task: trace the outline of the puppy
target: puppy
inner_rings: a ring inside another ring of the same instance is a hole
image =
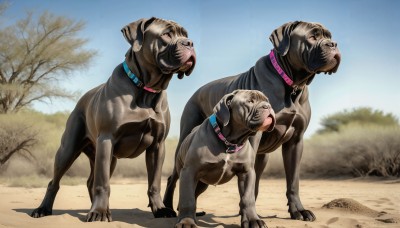
[[[257,214],[255,208],[255,174],[254,165],[256,153],[253,149],[248,140],[250,136],[254,135],[259,131],[269,131],[273,130],[275,123],[275,114],[267,98],[262,92],[254,90],[237,90],[224,96],[214,108],[214,113],[199,126],[195,128],[184,140],[176,157],[175,164],[176,171],[180,174],[180,189],[178,222],[174,227],[196,227],[196,201],[198,196],[205,191],[208,185],[217,185],[225,183],[232,179],[236,175],[240,185],[244,191],[240,191],[240,205],[241,223],[242,227],[266,227],[265,222],[260,219]]]

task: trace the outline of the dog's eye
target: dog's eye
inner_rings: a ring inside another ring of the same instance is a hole
[[[255,103],[254,102],[254,100],[253,99],[249,99],[247,102],[251,104]]]
[[[172,38],[172,36],[171,32],[166,32],[164,33],[160,36],[165,37]]]
[[[319,40],[317,39],[321,38],[322,33],[320,32],[322,31],[315,31],[310,37],[310,39],[315,40]]]

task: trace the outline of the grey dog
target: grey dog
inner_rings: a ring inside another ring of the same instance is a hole
[[[192,41],[187,38],[187,31],[175,22],[154,18],[139,20],[128,25],[122,29],[122,33],[131,46],[125,56],[125,61],[116,67],[107,82],[87,92],[78,102],[67,121],[66,128],[61,140],[61,144],[55,156],[54,175],[48,186],[45,196],[40,206],[32,212],[32,217],[40,217],[52,214],[52,207],[59,188],[60,180],[75,160],[82,152],[86,154],[90,161],[91,171],[87,184],[92,205],[87,216],[87,221],[111,221],[111,214],[109,208],[110,184],[109,180],[114,170],[118,158],[134,158],[146,151],[146,161],[148,176],[148,189],[149,205],[155,217],[168,217],[174,212],[164,206],[160,195],[161,171],[165,153],[164,142],[169,130],[170,122],[170,116],[167,99],[166,89],[173,75],[177,73],[179,78],[191,73],[195,64],[195,54]]]
[[[223,96],[237,89],[252,89],[262,91],[268,98],[276,114],[276,128],[271,132],[260,133],[249,139],[257,153],[255,165],[256,178],[255,189],[255,197],[257,197],[260,177],[268,161],[268,153],[272,152],[281,146],[286,176],[287,188],[288,210],[292,219],[301,219],[309,221],[315,220],[315,216],[311,211],[304,208],[300,200],[299,191],[299,184],[300,162],[303,150],[303,135],[310,121],[311,111],[308,99],[309,94],[308,87],[316,74],[323,72],[331,74],[336,72],[339,66],[341,56],[337,47],[337,43],[331,40],[331,34],[325,27],[318,23],[296,21],[282,25],[271,33],[270,38],[274,48],[269,54],[260,58],[250,70],[234,76],[224,78],[208,83],[196,91],[186,104],[181,118],[180,135],[177,150],[182,146],[182,142],[194,127],[202,123],[205,118],[211,114],[214,106]],[[164,205],[172,209],[173,203],[173,194],[178,176],[175,170],[169,179],[164,198]]]
[[[178,222],[175,227],[179,228],[190,227],[196,227],[196,219],[195,214],[197,197],[206,190],[208,185],[214,185],[226,183],[236,175],[238,178],[238,184],[243,186],[243,191],[240,191],[240,210],[242,227],[266,227],[265,223],[258,216],[256,212],[254,191],[255,181],[255,174],[254,165],[256,154],[248,140],[250,136],[254,135],[259,131],[270,131],[274,128],[275,122],[275,115],[266,96],[262,92],[253,90],[237,90],[232,93],[225,95],[214,108],[214,113],[199,126],[194,129],[184,140],[176,157],[175,166],[177,173],[180,174],[179,209],[179,215]]]

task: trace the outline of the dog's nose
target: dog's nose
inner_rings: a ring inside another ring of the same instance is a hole
[[[187,47],[191,47],[189,48],[193,47],[193,42],[189,39],[185,39],[181,41],[181,44]]]
[[[263,104],[262,107],[264,109],[269,109],[272,107],[268,104]]]

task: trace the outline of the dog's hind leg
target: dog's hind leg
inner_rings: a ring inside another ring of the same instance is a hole
[[[197,105],[188,103],[185,107],[181,118],[180,135],[178,144],[175,153],[175,157],[174,161],[176,161],[176,157],[180,149],[182,143],[188,134],[189,135],[193,128],[199,125],[203,122],[205,118],[200,114],[202,113]],[[175,167],[171,176],[169,176],[163,200],[163,202],[166,208],[173,209],[173,198],[177,182],[179,178],[179,172],[178,174]],[[173,166],[176,167],[176,164]]]
[[[176,217],[176,213],[170,208],[165,207],[161,198],[160,191],[161,184],[162,166],[164,161],[165,155],[165,142],[161,142],[156,146],[147,148],[146,153],[146,164],[148,176],[148,188],[149,206],[151,209],[155,218],[170,217]]]
[[[255,179],[255,199],[257,199],[259,191],[259,184],[261,177],[262,174],[268,162],[269,158],[269,154],[267,153],[263,154],[257,154],[254,167],[255,169],[256,178]]]
[[[179,179],[179,175],[176,170],[174,167],[172,175],[169,178],[168,176],[167,187],[164,195],[163,202],[166,208],[173,210],[173,196],[175,191],[177,180]],[[172,217],[176,217],[176,214],[175,216]]]
[[[87,146],[83,151],[87,156],[89,160],[90,168],[90,174],[87,181],[87,187],[91,202],[93,202],[93,190],[94,172],[95,152],[93,146]]]
[[[49,182],[47,190],[44,198],[40,206],[31,213],[31,216],[35,218],[51,215],[54,201],[59,188],[61,178],[70,167],[79,155],[84,147],[85,127],[85,123],[82,115],[78,111],[73,111],[67,121],[66,128],[61,140],[61,144],[57,152],[55,157],[53,179]]]

